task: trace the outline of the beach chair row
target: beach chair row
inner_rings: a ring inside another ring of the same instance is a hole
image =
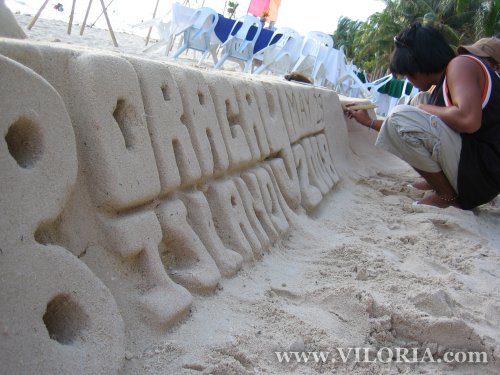
[[[250,15],[246,15],[236,20],[229,19],[224,17],[211,8],[205,7],[197,9],[186,7],[178,3],[173,3],[170,21],[166,23],[159,19],[154,23],[161,39],[154,45],[145,51],[148,52],[166,46],[167,53],[176,60],[187,50],[200,51],[202,55],[197,64],[202,64],[210,53],[214,62],[213,68],[221,69],[227,61],[234,61],[240,64],[245,73],[284,75],[291,72],[299,73],[309,78],[315,86],[326,86],[327,83],[336,84],[336,79],[343,70],[338,65],[346,62],[342,51],[335,49],[332,36],[315,30],[302,37],[297,31],[290,28],[284,27],[273,30],[263,28],[260,18]],[[172,48],[177,37],[181,37],[176,50]]]

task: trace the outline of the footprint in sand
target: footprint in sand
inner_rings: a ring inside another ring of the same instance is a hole
[[[382,305],[374,308],[379,314],[371,315],[371,329],[368,341],[377,346],[419,348],[423,350],[430,349],[431,353],[438,358],[442,357],[445,352],[464,351],[485,352],[488,359],[493,359],[500,346],[493,338],[482,336],[470,325],[462,319],[453,316],[454,306],[458,306],[443,290],[438,292],[418,295],[412,299],[419,311],[406,307],[386,306]],[[423,316],[421,310],[433,316]]]
[[[439,290],[435,292],[427,292],[421,293],[411,298],[411,300],[415,306],[417,308],[421,311],[425,312],[432,316],[439,317],[454,317],[454,311],[458,305],[456,301],[452,299],[446,291],[442,290]]]
[[[423,317],[413,313],[393,313],[391,319],[391,331],[396,340],[406,342],[418,342],[421,346],[432,344],[436,344],[437,355],[446,351],[460,350],[471,351],[484,351],[489,352],[491,349],[485,345],[484,340],[472,327],[463,320],[457,318],[439,317]]]
[[[304,296],[287,289],[283,288],[275,287],[271,287],[269,291],[267,293],[268,295],[272,295],[274,294],[284,298],[291,301],[300,303],[304,301]]]
[[[416,255],[409,255],[406,259],[401,265],[400,267],[402,271],[409,271],[413,273],[418,275],[435,276],[443,276],[449,274],[451,271],[447,268],[432,261],[421,257]]]

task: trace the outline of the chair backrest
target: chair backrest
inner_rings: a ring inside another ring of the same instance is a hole
[[[173,35],[177,34],[186,27],[192,24],[191,19],[195,12],[194,9],[184,6],[181,4],[176,2],[172,4],[171,21],[171,26],[170,33]]]
[[[372,100],[374,96],[373,93],[374,90],[370,91],[372,83],[365,83],[361,81],[357,74],[357,67],[352,62],[348,63],[346,58],[344,46],[341,46],[337,51],[338,56],[336,62],[337,66],[336,71],[331,73],[329,80],[333,83],[335,91],[340,94],[352,97],[361,97]]]
[[[297,60],[300,52],[299,48],[303,39],[294,29],[283,27],[275,30],[268,43],[267,47],[254,54],[254,59],[262,61],[262,65],[256,70],[256,73],[260,73],[266,70],[277,73],[284,74],[289,72],[291,67]]]
[[[233,26],[229,35],[229,38],[235,37],[244,40],[248,40],[254,42],[256,41],[262,29],[262,24],[259,18],[251,15],[244,15],[235,22]],[[252,34],[252,26],[256,27],[255,34]]]
[[[322,45],[327,46],[333,48],[334,44],[332,36],[322,32],[316,31],[310,31],[306,36],[306,38],[310,38],[315,40],[317,41]]]
[[[409,94],[406,94],[407,88],[409,83],[411,86],[411,84],[406,77],[405,79],[402,90],[401,95],[398,101],[398,104],[409,104],[412,98],[417,94],[419,90],[415,87],[412,86],[412,89]]]
[[[176,59],[180,56],[180,54],[188,49],[191,49],[203,52],[203,54],[198,63],[200,65],[210,52],[216,61],[215,49],[214,51],[212,47],[218,44],[218,40],[215,35],[214,30],[219,18],[218,12],[208,7],[203,7],[194,11],[194,12],[190,18],[187,26],[176,35],[183,33],[183,44],[173,53],[173,58]],[[213,38],[217,40],[213,42]]]
[[[274,31],[272,36],[269,42],[269,46],[270,45],[274,44],[283,48],[285,46],[289,39],[295,39],[300,36],[297,31],[291,28],[285,27],[281,27],[274,30]],[[279,37],[279,40],[276,41],[274,40]]]
[[[316,31],[312,31],[307,34],[304,39],[301,48],[300,54],[304,56],[311,56],[318,57],[324,51],[329,51],[329,49],[333,48],[333,38],[328,34]]]
[[[284,27],[275,30],[269,41],[267,46],[262,50],[256,53],[264,53],[271,50],[275,53],[283,51],[287,52],[291,55],[295,55],[296,58],[300,52],[299,48],[302,42],[302,38],[298,32],[290,28]]]
[[[219,18],[219,14],[211,8],[207,7],[203,7],[196,10],[195,12],[191,17],[190,22],[193,27],[197,29],[202,29],[208,32],[214,30]]]
[[[388,75],[382,77],[372,82],[369,82],[365,83],[365,87],[369,90],[372,96],[372,99],[374,103],[378,102],[380,94],[378,91],[379,89],[388,83],[393,79],[393,75],[392,74],[388,74]]]
[[[393,75],[392,74],[388,74],[388,75],[382,77],[372,82],[368,83],[371,86],[377,90],[384,85],[393,79]]]
[[[298,47],[299,47],[302,41],[302,38],[298,32],[293,29],[285,27],[283,27],[275,30],[270,40],[269,45],[275,45],[281,49],[291,53],[291,55],[294,51],[297,58],[300,51]],[[281,38],[273,44],[274,40],[279,37]]]

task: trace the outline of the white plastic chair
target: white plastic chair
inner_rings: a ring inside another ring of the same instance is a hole
[[[312,79],[315,85],[323,85],[326,71],[326,65],[330,51],[333,47],[333,40],[331,36],[325,33],[314,31],[307,34],[303,41],[300,51],[300,55],[298,60],[291,71],[301,72],[309,75]]]
[[[365,85],[370,91],[373,97],[372,98],[373,103],[377,105],[376,111],[377,115],[386,116],[390,112],[393,107],[399,104],[408,104],[411,99],[415,94],[418,90],[410,92],[410,95],[406,95],[405,92],[407,85],[407,81],[403,86],[402,95],[398,98],[394,98],[389,95],[378,91],[381,87],[390,82],[394,78],[392,74],[390,74],[372,82],[366,83]]]
[[[227,59],[235,60],[241,63],[244,62],[244,72],[250,71],[254,54],[253,50],[258,37],[262,29],[262,25],[259,18],[249,15],[245,15],[236,21],[232,28],[228,38],[220,47],[223,49],[221,57],[214,67],[217,69],[221,67]],[[249,40],[251,31],[253,25],[257,29],[254,36]],[[239,24],[242,24],[238,31],[235,31]]]
[[[405,78],[404,84],[402,90],[401,96],[399,99],[397,104],[409,104],[411,100],[419,91],[416,87],[413,87],[410,93],[411,94],[406,94],[407,85],[411,83]]]
[[[176,36],[185,28],[190,25],[190,21],[191,17],[196,10],[185,6],[176,2],[171,5],[172,6],[171,10],[163,17],[153,19],[131,26],[140,28],[153,27],[159,36],[158,42],[145,49],[143,52],[150,53],[159,49],[165,46],[166,48],[166,54],[168,54],[172,48],[174,44]],[[170,16],[170,20],[167,22],[164,21]]]
[[[188,49],[192,49],[203,52],[198,64],[201,64],[208,54],[211,52],[215,62],[217,59],[215,49],[218,44],[213,44],[211,40],[214,30],[219,18],[218,12],[208,7],[204,7],[197,10],[192,16],[189,22],[190,24],[176,34],[174,38],[183,33],[183,43],[175,52],[173,56],[176,60],[180,55],[180,54]]]
[[[267,71],[279,74],[285,74],[291,71],[292,65],[297,61],[299,52],[299,47],[303,38],[293,29],[283,27],[285,28],[279,28],[273,33],[268,46],[263,49],[253,56],[254,61],[259,60],[263,63],[255,70],[254,74],[259,74]],[[272,44],[271,43],[280,36],[280,38],[276,43]]]
[[[158,50],[166,45],[166,53],[167,55],[169,50],[170,34],[171,22],[164,22],[164,17],[159,17],[153,19],[136,24],[130,25],[135,28],[143,29],[153,27],[158,35],[159,37],[158,41],[150,46],[144,49],[143,52],[148,53]]]
[[[335,86],[335,90],[339,93],[347,96],[354,97],[361,97],[372,100],[376,104],[379,94],[377,90],[392,79],[392,75],[385,76],[378,80],[377,81],[364,83],[362,82],[354,71],[350,70],[344,72],[338,79]],[[359,94],[352,93],[356,90]]]
[[[325,86],[332,89],[335,89],[335,84],[338,78],[347,71],[347,67],[345,55],[345,51],[343,46],[341,46],[340,49],[332,48],[329,54],[326,64],[325,82]]]
[[[372,82],[368,82],[363,85],[370,91],[374,102],[376,102],[379,94],[378,91],[380,88],[389,82],[393,79],[393,75],[392,74],[388,74],[388,75],[382,77]]]
[[[357,75],[357,66],[352,63],[347,63],[344,46],[341,46],[338,50],[334,50],[335,53],[330,54],[335,56],[335,64],[333,64],[333,59],[329,59],[330,66],[328,66],[329,71],[327,73],[328,87],[332,87],[337,93],[351,97],[361,97],[371,99],[373,97],[366,84],[361,81]]]

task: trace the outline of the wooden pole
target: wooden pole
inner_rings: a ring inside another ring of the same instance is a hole
[[[72,24],[73,23],[74,11],[76,3],[76,0],[73,0],[72,4],[71,13],[70,11],[70,16],[68,24],[67,33],[69,35],[71,34]]]
[[[149,29],[146,39],[145,45],[147,46],[149,42],[150,37],[152,29],[152,25]],[[160,0],[157,0],[153,14],[152,18],[154,19],[156,16],[157,11],[159,3]]]
[[[47,4],[49,0],[45,0],[45,1],[42,5],[39,10],[30,23],[27,27],[28,30],[30,30],[33,26],[39,17],[41,13]]]
[[[87,10],[84,18],[83,23],[80,30],[80,35],[83,35],[86,24],[91,7],[92,1],[93,0],[89,0],[89,2]]]
[[[104,15],[110,32],[113,42],[114,46],[118,48],[118,44],[115,37],[110,21],[108,17],[107,11],[104,2],[104,0],[100,0],[103,10]]]
[[[105,12],[101,12],[94,22],[90,25],[91,28],[96,24],[99,19],[103,14]],[[107,6],[106,5],[105,9],[106,11],[108,7],[112,4],[114,0],[111,0]]]

